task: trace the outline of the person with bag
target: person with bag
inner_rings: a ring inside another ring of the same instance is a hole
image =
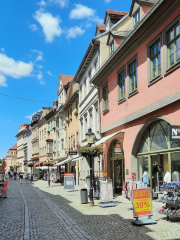
[[[19,174],[20,183],[22,184],[22,182],[23,176],[21,172]]]
[[[14,170],[14,180],[16,180],[16,172]]]

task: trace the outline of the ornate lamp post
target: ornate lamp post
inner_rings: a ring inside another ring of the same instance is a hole
[[[93,197],[93,193],[92,178],[92,157],[93,159],[92,154],[88,154],[88,155],[90,159],[90,205],[93,206],[94,204]],[[94,138],[94,134],[91,130],[91,128],[89,128],[87,133],[85,134],[86,136],[87,143],[88,143],[90,147],[91,147],[91,146],[93,143]]]
[[[29,163],[28,167],[31,167],[31,181],[33,181],[32,168],[34,165],[33,163]]]

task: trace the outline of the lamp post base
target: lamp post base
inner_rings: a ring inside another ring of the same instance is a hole
[[[90,201],[89,205],[92,206],[94,206],[94,201]]]

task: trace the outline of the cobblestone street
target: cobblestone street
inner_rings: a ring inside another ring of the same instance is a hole
[[[159,222],[155,225],[140,227],[133,226],[131,223],[133,216],[130,202],[119,196],[115,197],[114,201],[117,207],[101,209],[98,205],[98,201],[95,201],[95,206],[91,207],[87,204],[84,205],[80,204],[79,188],[73,192],[68,192],[63,189],[63,186],[51,183],[51,187],[49,188],[46,181],[41,181],[33,182],[33,184],[24,182],[20,184],[18,179],[17,181],[11,180],[7,199],[0,199],[0,207],[1,219],[0,228],[1,240],[14,239],[29,240],[53,240],[60,239],[64,240],[75,239],[86,239],[99,240],[110,239],[117,240],[122,239],[131,240],[135,239],[142,240],[163,239],[167,239],[171,240],[176,239],[180,239],[180,225],[177,223],[168,222],[162,218],[165,217],[157,213],[157,209],[163,204],[157,202],[153,202],[154,213],[153,218]]]

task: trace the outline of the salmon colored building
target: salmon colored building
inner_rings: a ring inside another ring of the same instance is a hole
[[[10,171],[9,170],[13,171],[13,170],[17,171],[16,167],[17,163],[17,144],[16,144],[12,147],[11,147],[7,153],[6,160],[6,171]]]
[[[103,172],[113,179],[114,191],[118,193],[122,191],[123,184],[131,177],[132,172],[135,172],[137,179],[142,180],[145,173],[148,175],[147,182],[155,193],[159,184],[163,183],[164,175],[169,172],[173,182],[176,171],[180,177],[180,142],[169,142],[168,125],[180,125],[180,48],[180,1],[176,0],[172,1],[158,0],[149,1],[133,0],[130,10],[129,15],[132,19],[131,26],[124,32],[109,32],[109,36],[107,40],[107,45],[119,44],[114,52],[90,81],[99,88],[100,107],[101,117],[101,133],[105,140],[103,143]],[[157,177],[157,172],[156,167],[159,167],[159,177]]]

